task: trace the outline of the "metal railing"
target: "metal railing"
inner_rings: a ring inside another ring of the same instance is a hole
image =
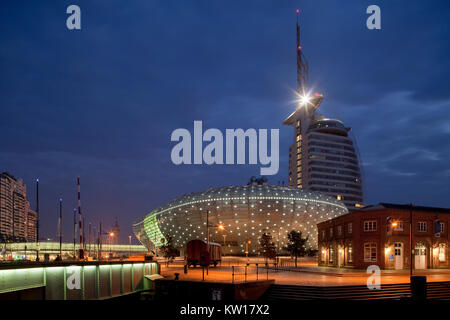
[[[255,264],[255,266],[231,266],[231,280],[233,284],[236,281],[243,280],[243,282],[263,280],[269,280],[269,268],[265,266],[260,268],[259,264]]]

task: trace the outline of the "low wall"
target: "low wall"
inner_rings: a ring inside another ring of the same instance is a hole
[[[0,265],[0,299],[25,299],[60,300],[80,300],[105,299],[134,293],[144,290],[152,289],[152,282],[144,277],[146,275],[159,274],[159,264],[152,262],[71,262],[59,262],[57,263],[44,263],[10,264]]]
[[[248,300],[258,300],[264,293],[274,282],[274,280],[264,280],[241,283],[229,283],[207,282],[191,281],[173,280],[161,279],[155,281],[155,290],[156,294],[155,299],[162,300],[204,301],[220,300],[225,301]]]

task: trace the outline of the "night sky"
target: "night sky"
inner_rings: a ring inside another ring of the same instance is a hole
[[[365,203],[391,202],[450,207],[450,3],[446,1],[317,1],[218,1],[115,0],[27,1],[1,0],[0,8],[0,169],[24,179],[34,209],[34,180],[40,178],[42,236],[55,238],[57,229],[58,197],[64,198],[64,238],[71,240],[72,211],[76,204],[76,176],[81,175],[82,208],[87,222],[97,223],[101,219],[107,230],[118,216],[122,242],[128,242],[132,222],[157,207],[183,194],[218,186],[246,184],[250,176],[259,176],[259,165],[176,166],[171,163],[170,152],[175,143],[170,141],[171,132],[179,127],[193,130],[193,120],[202,120],[204,128],[280,129],[280,170],[277,176],[268,176],[270,184],[288,180],[288,148],[292,141],[293,129],[282,125],[282,120],[294,110],[292,90],[296,88],[295,8],[301,9],[302,45],[310,66],[310,86],[325,96],[319,112],[329,117],[336,117],[352,128],[363,163]],[[66,28],[66,7],[74,3],[81,7],[82,31],[71,31]],[[366,8],[373,3],[381,7],[381,30],[368,30]]]

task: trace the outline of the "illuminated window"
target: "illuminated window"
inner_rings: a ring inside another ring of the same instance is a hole
[[[446,251],[445,244],[439,244],[438,253],[439,260],[440,262],[444,262],[446,261],[445,252]]]
[[[348,223],[348,233],[351,234],[352,232],[352,223]]]
[[[375,243],[365,243],[364,246],[364,261],[367,262],[376,262],[377,260],[377,244]]]
[[[347,259],[349,263],[352,263],[353,261],[353,254],[352,245],[350,244],[347,250]]]
[[[326,260],[326,252],[325,248],[322,248],[321,253],[321,262],[325,262]]]
[[[420,221],[422,222],[418,222],[418,231],[421,232],[426,232],[427,230],[427,222],[426,222]]]
[[[364,231],[376,231],[377,227],[377,221],[373,220],[369,221],[364,221]]]
[[[394,231],[403,231],[404,225],[402,221],[398,221],[394,222],[397,224],[394,227]]]

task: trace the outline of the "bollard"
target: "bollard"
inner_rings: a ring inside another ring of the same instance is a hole
[[[410,278],[411,292],[411,298],[416,301],[420,300],[421,301],[426,300],[427,296],[427,285],[426,276],[411,276]]]
[[[205,274],[204,273],[205,267],[202,266],[202,281],[206,280],[205,279]]]
[[[188,266],[186,265],[184,265],[184,274],[187,274],[188,272]]]
[[[266,267],[266,280],[268,280],[268,275],[269,271],[268,267]]]
[[[174,273],[175,277],[174,281],[175,280],[179,280],[179,273]]]

